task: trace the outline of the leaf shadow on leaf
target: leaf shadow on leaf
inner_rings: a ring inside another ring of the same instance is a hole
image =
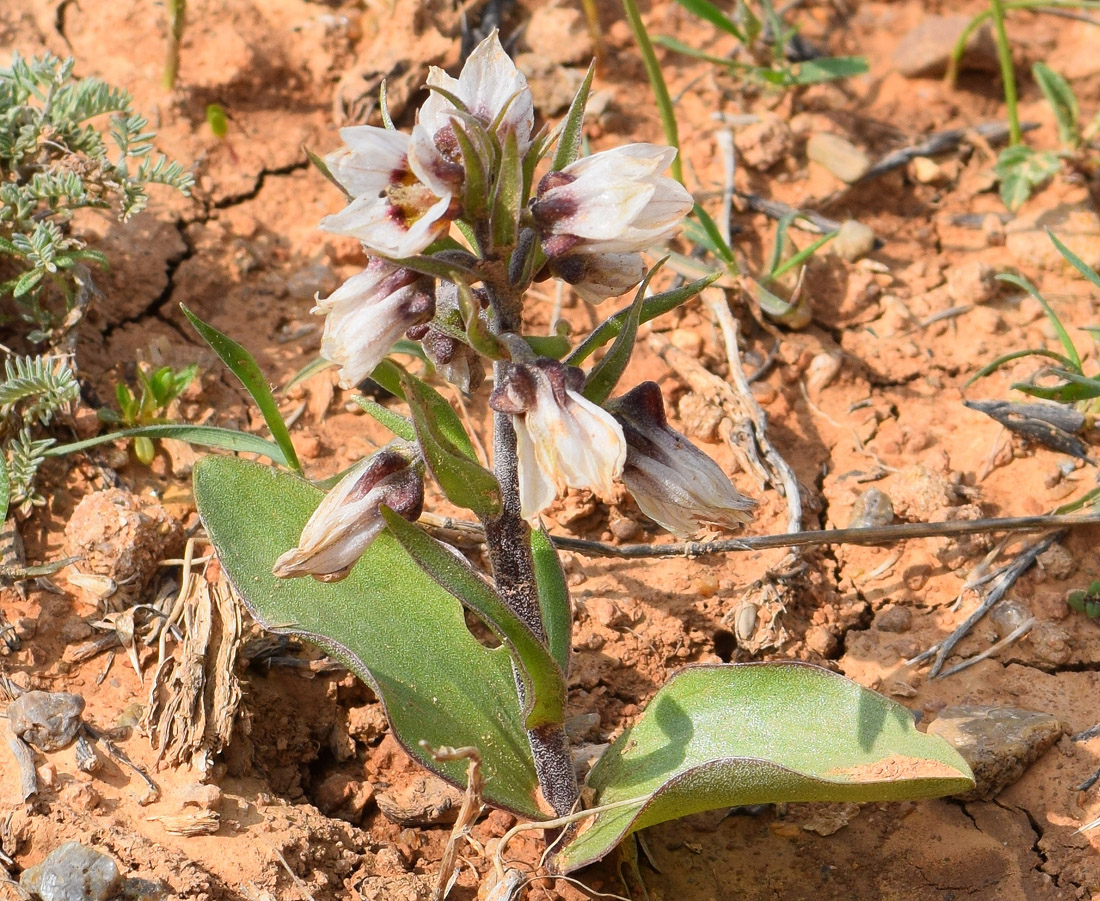
[[[870,751],[883,731],[888,715],[896,720],[899,726],[905,727],[913,724],[912,714],[904,706],[889,708],[877,702],[873,694],[860,694],[858,698],[858,716],[857,739],[861,748],[866,751]]]
[[[669,739],[668,743],[643,756],[632,760],[630,771],[635,777],[620,778],[618,786],[625,790],[652,779],[652,772],[675,772],[685,760],[687,749],[694,735],[694,725],[688,713],[675,699],[666,696],[660,698],[653,712],[655,722]]]

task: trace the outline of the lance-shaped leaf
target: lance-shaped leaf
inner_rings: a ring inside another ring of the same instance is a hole
[[[722,277],[722,272],[714,272],[707,276],[680,287],[649,297],[643,301],[639,322],[645,323],[676,308],[692,298]],[[604,321],[586,338],[581,342],[565,361],[568,365],[577,366],[598,349],[619,335],[631,313],[633,304],[614,314]]]
[[[610,396],[629,363],[633,350],[645,298],[645,293],[652,278],[667,259],[660,261],[648,272],[636,291],[635,297],[627,312],[626,317],[612,346],[607,353],[593,368],[587,376],[583,391],[584,397],[599,405]]]
[[[407,441],[414,441],[416,437],[414,425],[409,419],[394,412],[372,400],[361,395],[357,395],[353,399],[361,409],[397,436]]]
[[[239,343],[203,321],[185,306],[180,304],[184,314],[199,333],[240,381],[257,404],[275,441],[283,451],[284,457],[291,469],[300,474],[302,470],[286,425],[266,379],[252,355]]]
[[[209,447],[238,452],[259,454],[282,466],[290,466],[281,448],[272,442],[253,434],[214,426],[197,426],[182,424],[162,424],[142,426],[107,433],[87,439],[62,445],[53,445],[44,452],[44,456],[51,457],[63,456],[117,440],[142,437],[152,439],[169,438],[183,441],[194,446]]]
[[[548,532],[540,527],[529,532],[536,584],[544,627],[547,634],[547,646],[564,674],[568,675],[570,662],[572,615],[568,586],[560,559]]]
[[[452,503],[471,510],[480,516],[494,516],[501,511],[501,491],[495,476],[479,463],[471,447],[457,445],[443,430],[435,409],[436,405],[432,395],[439,396],[424,383],[410,374],[404,373],[401,382],[406,400],[409,404],[417,439],[427,465],[446,496]]]
[[[492,224],[494,245],[498,248],[512,247],[516,242],[520,209],[523,202],[523,192],[524,180],[522,164],[515,132],[510,130],[505,138],[492,200]]]
[[[562,723],[565,694],[564,676],[546,646],[504,601],[495,589],[478,576],[469,566],[414,524],[408,522],[386,508],[381,508],[387,527],[409,554],[430,577],[480,618],[509,649],[515,658],[516,668],[525,686],[525,727],[531,729]]]
[[[394,736],[414,759],[457,786],[465,787],[466,761],[439,762],[418,744],[423,740],[431,746],[473,746],[479,749],[485,781],[483,796],[488,803],[537,819],[545,819],[536,802],[537,781],[514,680],[511,654],[504,648],[486,649],[467,629],[461,604],[427,575],[389,533],[379,535],[344,581],[323,584],[310,579],[277,579],[270,570],[278,556],[296,545],[302,528],[322,498],[322,491],[293,475],[232,458],[210,456],[199,461],[193,472],[198,509],[227,574],[255,618],[271,631],[303,637],[332,655],[371,686],[384,705]]]
[[[839,675],[811,665],[794,662],[689,667],[680,671],[657,693],[640,719],[614,742],[590,773],[587,784],[594,797],[591,807],[615,806],[582,822],[549,861],[554,871],[567,873],[602,857],[630,832],[689,814],[727,806],[798,801],[868,801],[928,798],[967,791],[974,786],[970,769],[956,751],[943,740],[916,731],[911,711]]]
[[[595,71],[595,60],[590,65],[586,75],[572,101],[561,127],[561,132],[550,170],[557,171],[561,170],[578,159],[582,145],[584,114]]]
[[[461,455],[474,462],[478,459],[472,443],[457,414],[445,398],[424,382],[417,380],[419,398],[440,433]],[[407,374],[405,370],[391,360],[385,360],[371,373],[371,378],[392,394],[402,400],[407,400],[403,380]]]

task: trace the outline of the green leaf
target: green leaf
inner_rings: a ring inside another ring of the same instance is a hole
[[[1048,236],[1064,258],[1098,289],[1100,289],[1100,275],[1060,240],[1049,227],[1045,229]]]
[[[462,155],[464,172],[462,198],[465,215],[470,221],[484,218],[489,210],[489,175],[488,170],[489,162],[464,128],[452,121],[452,129]]]
[[[510,650],[525,687],[525,728],[530,729],[562,723],[566,691],[564,675],[545,645],[504,601],[496,590],[480,577],[473,569],[416,525],[408,522],[386,508],[382,509],[388,528],[417,564],[438,584],[479,617]]]
[[[584,114],[595,72],[595,60],[590,65],[586,75],[572,101],[563,123],[559,140],[551,165],[551,171],[560,171],[578,159],[582,143]]]
[[[735,37],[738,41],[747,47],[750,43],[747,37],[738,26],[717,7],[706,0],[676,0],[680,5],[698,17],[712,24]]]
[[[1079,140],[1078,129],[1079,106],[1078,101],[1068,81],[1044,62],[1036,62],[1032,67],[1032,73],[1055,116],[1061,144],[1068,147],[1076,146]]]
[[[997,279],[1014,285],[1026,291],[1039,302],[1052,325],[1067,356],[1072,364],[1071,368],[1080,373],[1082,369],[1081,359],[1067,331],[1054,311],[1039,291],[1028,280],[1010,273],[1002,273],[997,275]]]
[[[732,250],[723,237],[718,225],[702,206],[696,203],[691,214],[698,220],[698,224],[702,229],[702,234],[694,237],[693,242],[705,247],[728,267],[736,272],[738,267]],[[688,220],[688,225],[693,225],[690,220]]]
[[[792,85],[807,85],[856,76],[869,72],[868,61],[862,57],[823,57],[794,64],[788,71],[788,83]]]
[[[352,398],[361,409],[397,436],[407,441],[412,441],[416,440],[415,428],[411,420],[394,412],[372,400],[361,395],[357,395]]]
[[[549,861],[553,871],[567,873],[601,858],[628,833],[671,819],[718,807],[790,801],[869,801],[926,798],[968,791],[974,784],[968,765],[945,741],[917,732],[910,710],[843,677],[820,668],[794,662],[686,667],[660,689],[638,721],[618,738],[591,771],[586,785],[593,793],[593,806],[619,805],[582,822],[579,829]]]
[[[270,571],[278,556],[297,544],[301,530],[323,495],[320,490],[291,474],[227,457],[206,457],[194,469],[195,496],[199,511],[228,576],[258,621],[272,631],[304,637],[335,657],[370,685],[382,701],[396,738],[414,759],[457,786],[465,787],[466,761],[436,762],[418,743],[422,740],[433,746],[476,746],[481,754],[485,801],[526,817],[545,819],[536,802],[537,779],[523,722],[509,654],[506,648],[487,649],[467,630],[461,605],[422,571],[391,534],[382,532],[345,580],[327,584],[308,579],[279,580]]]
[[[723,272],[714,272],[707,276],[677,288],[655,295],[645,300],[641,308],[640,322],[645,323],[674,309],[694,297],[705,288],[722,278]],[[600,347],[618,336],[631,312],[632,304],[609,317],[575,348],[566,360],[567,365],[578,366]]]
[[[599,405],[610,396],[629,363],[633,350],[645,297],[645,293],[652,278],[667,259],[667,257],[657,263],[646,275],[636,292],[634,300],[627,311],[627,315],[611,348],[588,374],[583,391],[583,397]]]
[[[34,269],[25,273],[16,280],[12,292],[13,298],[19,298],[31,291],[39,284],[44,276],[44,272],[38,269]]]
[[[492,218],[493,240],[495,248],[510,248],[516,244],[518,224],[523,198],[524,177],[521,157],[515,132],[510,130],[506,135],[492,198]]]
[[[1000,195],[1007,208],[1014,211],[1031,196],[1032,190],[1059,171],[1061,164],[1057,154],[1049,152],[1038,152],[1024,145],[1016,144],[1005,148],[999,155],[994,171],[1000,180]]]
[[[546,631],[549,650],[565,675],[569,674],[571,648],[572,611],[568,587],[560,559],[548,532],[541,527],[530,531],[530,540],[536,583],[544,627]]]
[[[242,345],[203,321],[182,303],[181,309],[190,322],[247,390],[261,412],[274,440],[282,450],[284,458],[291,469],[300,474],[302,470],[286,425],[266,379],[252,355]]]
[[[144,436],[152,439],[171,438],[187,442],[191,445],[222,449],[240,453],[252,453],[264,456],[281,466],[288,465],[281,448],[272,442],[250,433],[210,426],[160,424],[141,426],[105,434],[73,443],[52,446],[44,455],[50,457],[62,456],[121,439]]]
[[[1002,355],[983,367],[963,384],[967,387],[979,379],[987,376],[1009,362],[1028,356],[1039,356],[1055,360],[1067,367],[1071,367],[1073,363],[1069,358],[1051,351],[1043,349],[1026,349]]]
[[[434,390],[410,374],[404,372],[401,382],[405,397],[410,407],[417,439],[427,465],[448,500],[457,505],[474,511],[480,517],[499,515],[502,503],[500,486],[494,475],[479,463],[466,434],[449,404],[446,405],[466,442],[460,447],[443,430],[436,399],[443,400]]]

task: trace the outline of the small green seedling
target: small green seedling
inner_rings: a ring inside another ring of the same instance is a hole
[[[224,139],[228,133],[228,119],[224,109],[220,104],[212,103],[207,105],[205,113],[207,123],[212,133],[219,139]]]
[[[98,416],[103,422],[128,428],[168,423],[165,416],[168,406],[184,392],[199,371],[196,363],[177,371],[168,366],[161,367],[149,374],[141,364],[136,371],[139,388],[136,394],[123,382],[117,383],[115,389],[118,412],[105,407],[97,411]],[[146,436],[133,437],[133,449],[136,458],[145,465],[150,464],[155,456],[155,440]]]
[[[1091,619],[1097,619],[1100,615],[1100,580],[1093,579],[1086,590],[1079,589],[1068,592],[1066,600],[1069,607],[1078,612],[1084,613]]]

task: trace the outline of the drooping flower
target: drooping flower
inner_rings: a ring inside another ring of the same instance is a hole
[[[367,250],[390,257],[403,258],[419,253],[448,230],[452,213],[453,197],[449,190],[436,188],[421,181],[409,166],[410,136],[400,132],[365,125],[341,129],[341,136],[348,146],[325,157],[325,162],[333,176],[353,198],[342,211],[322,218],[321,228],[332,233],[358,238]]]
[[[343,579],[385,526],[379,507],[383,504],[410,521],[415,521],[422,512],[424,498],[422,476],[412,456],[389,446],[357,464],[324,498],[303,529],[298,546],[280,556],[273,567],[274,574],[281,579],[310,575],[321,582],[337,581]]]
[[[551,260],[551,270],[575,286],[579,295],[593,302],[622,293],[640,282],[646,269],[639,253],[676,235],[680,221],[693,207],[692,197],[677,181],[661,174],[669,165],[677,152],[672,148],[648,144],[631,144],[585,157],[543,178],[531,207],[545,253]]]
[[[426,86],[441,88],[459,100],[470,114],[487,129],[494,126],[497,139],[502,145],[507,133],[514,133],[520,156],[529,148],[534,119],[533,99],[525,78],[504,50],[495,30],[471,52],[457,80],[438,67],[431,67]],[[417,124],[413,130],[410,164],[420,179],[438,193],[459,191],[463,175],[462,155],[454,133],[456,106],[445,96],[433,90],[420,109]]]
[[[434,312],[434,301],[430,282],[411,270],[399,267],[379,258],[371,260],[364,271],[352,277],[327,298],[318,302],[313,312],[326,314],[326,320],[322,343],[322,355],[341,366],[340,379],[344,386],[353,387],[366,378],[385,357],[398,339],[411,327],[429,320]]]
[[[660,389],[654,382],[644,382],[626,394],[608,403],[609,408],[622,428],[627,446],[627,453],[621,479],[645,514],[678,537],[690,537],[707,525],[734,528],[751,520],[755,502],[739,493],[715,462],[697,448],[683,435],[669,427]]]
[[[621,427],[610,414],[579,394],[584,379],[581,371],[549,359],[539,359],[534,364],[514,364],[490,397],[490,406],[498,412],[511,413],[516,434],[521,514],[527,519],[533,519],[552,502],[556,494],[568,488],[587,489],[605,496],[613,492],[613,482],[621,475],[626,458],[626,445]]]

